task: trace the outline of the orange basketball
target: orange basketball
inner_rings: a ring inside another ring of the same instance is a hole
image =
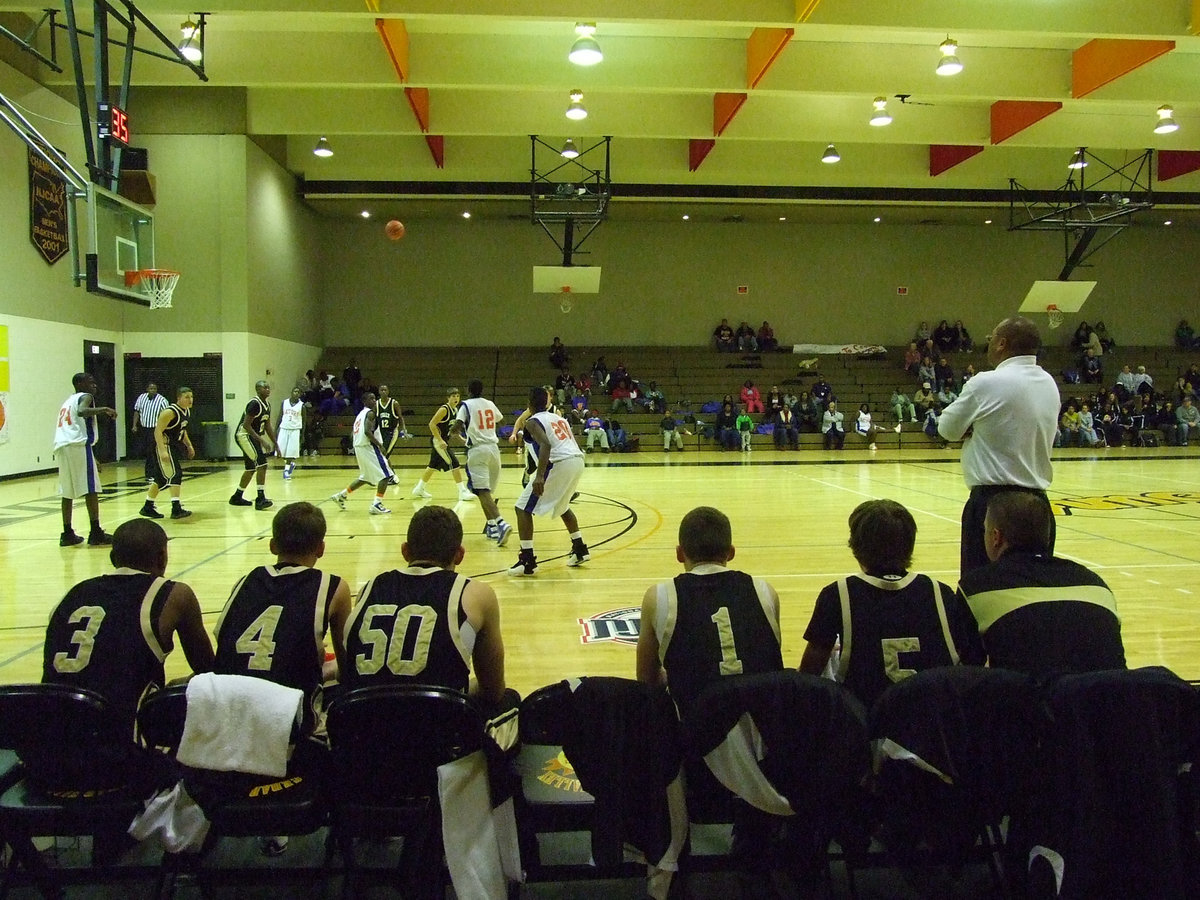
[[[392,240],[399,240],[405,235],[405,227],[402,222],[395,220],[390,220],[385,227],[385,234]]]

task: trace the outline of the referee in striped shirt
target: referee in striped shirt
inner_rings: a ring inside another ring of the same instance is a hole
[[[169,404],[168,400],[158,392],[157,383],[149,383],[144,393],[138,396],[133,406],[135,414],[132,424],[132,431],[134,435],[134,453],[129,455],[140,455],[146,462],[145,476],[148,481],[150,477],[148,457],[155,447],[154,435],[159,415]]]

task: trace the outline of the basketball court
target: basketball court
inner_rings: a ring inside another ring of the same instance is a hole
[[[593,558],[581,568],[566,568],[568,542],[560,522],[537,520],[538,573],[532,578],[511,578],[502,571],[516,559],[517,539],[501,550],[482,537],[483,519],[478,502],[453,503],[454,486],[447,474],[430,483],[435,503],[453,505],[464,524],[466,557],[459,571],[492,584],[500,597],[509,684],[522,693],[564,677],[584,674],[633,676],[638,607],[648,585],[680,572],[674,552],[680,516],[696,505],[716,505],[732,518],[737,568],[769,578],[781,595],[784,661],[797,666],[804,646],[802,637],[818,591],[827,583],[857,568],[846,544],[848,513],[860,502],[877,496],[895,499],[910,508],[919,526],[914,567],[955,585],[958,571],[959,517],[966,494],[956,451],[897,451],[787,454],[761,449],[739,456],[690,449],[680,455],[646,451],[625,459],[591,455],[575,508]],[[1100,573],[1116,594],[1129,665],[1166,665],[1187,679],[1200,679],[1200,641],[1194,625],[1200,589],[1200,478],[1186,448],[1056,451],[1054,483],[1049,494],[1057,505],[1058,552]],[[241,471],[240,464],[190,462],[184,484],[184,504],[196,514],[184,521],[162,520],[171,539],[168,575],[194,587],[210,629],[235,581],[250,568],[273,561],[267,549],[272,514],[285,503],[304,499],[321,505],[329,523],[323,567],[348,579],[355,594],[371,575],[403,564],[399,551],[411,514],[423,504],[408,497],[420,467],[398,468],[399,485],[389,491],[390,516],[368,516],[369,490],[357,492],[343,513],[327,498],[353,478],[355,470],[339,457],[299,468],[290,482],[274,467],[266,485],[276,508],[265,512],[227,506],[227,498]],[[53,475],[0,483],[0,546],[7,602],[0,611],[0,682],[40,680],[42,638],[50,611],[71,584],[111,570],[105,548],[57,547],[59,504]],[[139,463],[105,466],[101,514],[108,531],[136,515],[144,497]],[[516,456],[507,452],[499,505],[510,510],[521,483]],[[184,674],[187,665],[178,652],[168,658],[169,675]]]

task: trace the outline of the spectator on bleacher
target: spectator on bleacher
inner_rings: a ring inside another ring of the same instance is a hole
[[[1107,331],[1106,326],[1103,320],[1098,320],[1093,327],[1093,333],[1101,348],[1101,353],[1109,353],[1116,345],[1115,340],[1111,338]]]
[[[837,409],[836,401],[831,400],[822,416],[822,423],[823,445],[825,450],[835,449],[842,450],[844,445],[844,414]]]
[[[1103,365],[1101,357],[1097,355],[1094,349],[1090,347],[1085,350],[1085,354],[1081,361],[1081,377],[1084,383],[1093,384],[1100,384],[1103,378]]]
[[[789,390],[785,390],[783,395],[784,403],[795,415],[796,411],[795,408],[799,398]]]
[[[1093,415],[1090,409],[1090,405],[1085,401],[1081,405],[1079,413],[1079,437],[1083,444],[1089,447],[1093,447],[1097,445],[1104,445],[1103,435],[1097,432]]]
[[[792,409],[797,421],[798,430],[805,433],[819,433],[823,406],[818,399],[808,391],[802,391]]]
[[[634,413],[633,396],[633,391],[627,378],[615,379],[612,379],[611,395],[612,401],[611,412],[616,413],[623,405],[629,413]]]
[[[747,322],[743,320],[736,331],[736,337],[738,350],[744,352],[755,352],[758,350],[756,334],[752,326]]]
[[[762,414],[764,410],[760,391],[751,379],[747,379],[741,389],[740,393],[741,407],[744,412],[752,414]]]
[[[905,352],[903,364],[904,371],[915,377],[918,369],[922,361],[922,354],[915,341],[912,341]]]
[[[1193,384],[1186,375],[1180,375],[1177,379],[1174,388],[1174,399],[1176,406],[1181,405],[1183,397],[1190,396],[1195,400],[1196,396]]]
[[[735,424],[736,430],[740,437],[741,449],[746,452],[751,450],[751,437],[754,432],[755,427],[753,421],[748,413],[744,411],[737,416]]]
[[[1134,373],[1135,393],[1142,396],[1153,396],[1154,392],[1153,382],[1153,378],[1148,374],[1144,365],[1139,365],[1136,372]]]
[[[873,451],[877,449],[876,440],[876,434],[877,430],[873,423],[868,403],[863,402],[859,408],[855,424],[855,431],[867,441],[869,450]]]
[[[1190,325],[1187,319],[1181,319],[1175,331],[1175,344],[1179,349],[1188,350],[1193,350],[1197,349],[1197,341],[1194,330]]]
[[[731,401],[727,400],[723,403],[721,411],[717,414],[714,426],[715,438],[720,445],[722,451],[736,449],[739,439],[737,431],[737,414]]]
[[[680,452],[684,450],[684,436],[691,435],[676,419],[674,415],[667,413],[660,422],[663,438],[664,452],[669,452],[672,442]]]
[[[1097,358],[1101,358],[1105,351],[1102,343],[1097,332],[1093,328],[1089,333],[1087,341],[1084,346],[1084,351],[1091,350]]]
[[[570,361],[570,357],[567,349],[558,336],[554,336],[549,353],[549,361],[551,366],[557,369],[562,369],[567,367]]]
[[[362,373],[357,364],[355,358],[351,357],[342,374],[342,380],[345,386],[344,392],[352,407],[356,409],[361,405],[360,400],[362,392]]]
[[[972,363],[968,363],[964,369],[960,383],[960,388],[967,383],[967,381],[977,373]]]
[[[904,412],[907,410],[910,421],[914,423],[918,422],[916,409],[912,401],[907,395],[902,392],[901,388],[897,387],[893,391],[889,400],[889,405],[893,412],[898,424],[904,422]]]
[[[819,405],[819,412],[823,412],[830,402],[836,399],[833,393],[832,387],[825,377],[822,373],[817,373],[816,379],[811,387],[811,395]]]
[[[929,382],[933,385],[936,385],[937,379],[935,367],[932,358],[927,355],[922,357],[922,361],[917,371],[917,377],[919,382]]]
[[[825,586],[820,592],[804,636],[806,645],[799,670],[815,676],[823,674],[840,639],[844,642],[836,663],[836,679],[868,707],[895,681],[928,668],[980,661],[976,622],[964,600],[948,586],[928,576],[909,571],[918,526],[907,508],[892,500],[869,500],[856,507],[849,517],[849,546],[862,572]],[[903,643],[903,667],[897,664],[893,648]],[[844,639],[852,633],[853,643]]]
[[[918,326],[914,335],[914,339],[920,349],[923,347],[927,341],[931,340],[932,333],[929,325],[927,321],[921,321]]]
[[[957,344],[957,350],[960,352],[972,352],[974,345],[969,333],[962,320],[958,319],[953,326],[956,334]]]
[[[919,390],[914,393],[913,398],[913,402],[917,409],[919,416],[923,419],[930,410],[938,406],[937,398],[929,381],[924,381]]]
[[[945,356],[940,356],[934,366],[934,380],[935,390],[940,391],[947,386],[952,389],[955,385],[955,377],[953,368],[948,362]]]
[[[325,417],[339,415],[349,409],[350,405],[349,401],[340,390],[331,390],[321,401],[319,407],[320,414]]]
[[[757,337],[758,349],[763,352],[774,352],[778,347],[778,342],[775,336],[775,331],[765,319],[758,331]]]
[[[665,413],[667,406],[664,393],[658,387],[656,381],[650,381],[649,386],[644,394],[644,401],[649,412],[654,413]]]
[[[939,322],[932,335],[936,349],[940,354],[944,354],[956,351],[958,338],[955,330],[945,318]]]
[[[1074,332],[1071,342],[1072,348],[1077,350],[1081,353],[1086,349],[1089,344],[1092,329],[1086,321],[1082,321]]]
[[[949,444],[940,436],[939,427],[940,409],[935,405],[924,413],[922,428],[923,432],[931,439],[936,442],[940,448],[945,448]]]
[[[1081,446],[1081,415],[1077,410],[1074,403],[1070,402],[1060,417],[1059,429],[1060,437],[1060,445],[1064,447]]]
[[[317,378],[319,390],[323,391],[328,390],[334,390],[333,377],[325,369],[320,370]]]
[[[585,420],[585,429],[587,437],[586,444],[586,450],[590,452],[598,441],[604,452],[609,452],[610,448],[609,439],[605,427],[604,420],[594,412],[591,412]]]
[[[935,393],[935,397],[940,408],[944,408],[959,397],[949,382],[940,387]]]
[[[1175,411],[1177,424],[1177,438],[1179,446],[1188,446],[1189,438],[1200,426],[1200,411],[1193,402],[1191,397],[1185,397],[1180,405]]]
[[[566,411],[564,417],[571,426],[572,433],[578,437],[582,434],[587,420],[591,413],[583,397],[574,397]]]
[[[1128,402],[1132,399],[1136,392],[1136,383],[1135,378],[1130,366],[1128,364],[1122,367],[1121,372],[1117,375],[1114,387],[1115,392],[1119,401],[1123,403]]]
[[[784,405],[774,413],[772,421],[773,427],[773,437],[776,449],[782,450],[785,443],[793,450],[798,449],[798,436],[797,421],[791,409]]]
[[[555,396],[559,406],[565,408],[569,406],[575,395],[577,388],[575,380],[565,365],[560,367],[561,371],[556,377],[554,385]]]
[[[597,358],[592,367],[591,378],[593,390],[600,391],[606,391],[608,386],[609,378],[609,372],[606,364],[605,357],[602,355]]]
[[[785,399],[783,393],[777,385],[772,385],[771,389],[768,393],[765,403],[765,411],[768,416],[772,416],[786,405]]]
[[[723,318],[720,323],[714,330],[713,334],[715,342],[715,347],[718,352],[735,352],[737,348],[734,329],[729,324],[727,319]]]
[[[1123,407],[1119,403],[1114,406],[1109,406],[1104,417],[1104,426],[1106,441],[1109,446],[1118,447],[1123,445],[1134,446],[1142,446],[1141,429],[1138,420],[1130,409]]]

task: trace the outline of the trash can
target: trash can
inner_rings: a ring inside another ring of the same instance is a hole
[[[203,436],[203,447],[202,451],[204,458],[211,460],[227,461],[228,457],[228,423],[211,421],[201,423]]]

